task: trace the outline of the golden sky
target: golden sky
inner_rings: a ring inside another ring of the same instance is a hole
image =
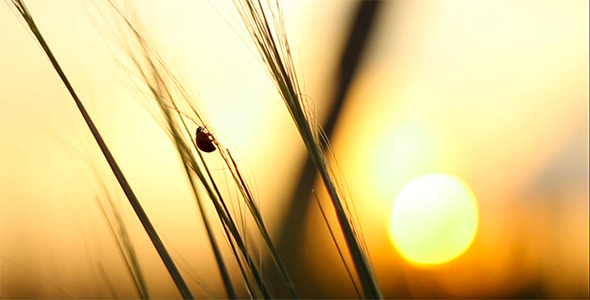
[[[538,281],[550,297],[588,296],[588,1],[487,1],[445,0],[441,1],[385,1],[359,72],[351,88],[333,140],[334,152],[366,238],[366,242],[385,294],[394,296],[399,285],[405,285],[412,296],[487,297],[511,295]],[[0,8],[0,297],[110,297],[96,270],[102,264],[112,282],[119,282],[121,297],[134,297],[115,247],[95,200],[105,196],[99,180],[103,180],[127,217],[154,297],[176,297],[175,290],[124,198],[68,94],[43,53],[7,1]],[[288,211],[283,209],[305,151],[289,115],[228,2],[186,1],[121,1],[122,6],[140,20],[148,38],[168,66],[204,108],[217,138],[240,157],[240,161],[257,193],[263,213],[272,233]],[[116,17],[102,1],[25,1],[44,36],[85,104],[155,225],[173,252],[217,298],[222,284],[208,273],[216,271],[196,207],[172,144],[150,113],[150,104],[130,70]],[[412,180],[431,173],[452,175],[465,183],[474,194],[478,208],[479,227],[471,246],[455,260],[435,267],[415,266],[401,257],[389,238],[392,211],[398,195]],[[284,7],[287,31],[306,98],[313,102],[320,121],[325,114],[342,45],[355,1],[287,1]],[[322,223],[316,208],[302,228],[309,232],[310,277],[326,281],[319,293],[329,293],[348,280],[342,272],[322,267],[325,262],[340,264],[327,234],[314,232]],[[206,294],[194,280],[189,284],[205,298]],[[224,171],[220,168],[214,172],[223,179]],[[472,278],[481,279],[475,287]]]

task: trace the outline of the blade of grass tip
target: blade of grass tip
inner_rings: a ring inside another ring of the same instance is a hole
[[[271,12],[274,8],[280,11],[278,0],[273,8],[271,4],[265,9],[261,1],[247,0],[234,0],[239,13],[272,77],[279,92],[283,98],[287,107],[314,162],[331,199],[342,231],[366,297],[374,299],[383,298],[367,256],[360,244],[359,238],[356,234],[337,187],[329,169],[328,162],[317,135],[318,129],[311,122],[308,115],[303,107],[294,67],[290,55],[289,45],[282,27],[282,21],[276,21],[276,14]],[[269,23],[269,19],[274,20],[273,27]]]
[[[184,299],[194,299],[189,289],[150,221],[140,204],[111,153],[92,120],[57,61],[36,25],[26,6],[22,0],[12,0],[12,3],[24,19],[32,32],[48,57],[55,70],[68,90],[103,154],[140,221],[171,276],[179,291]]]

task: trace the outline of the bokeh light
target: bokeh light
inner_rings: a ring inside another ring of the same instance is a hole
[[[391,236],[395,246],[404,258],[411,262],[421,264],[440,264],[451,260],[465,251],[472,242],[476,234],[478,223],[478,211],[475,197],[467,185],[456,177],[444,174],[430,174],[418,178],[406,185],[398,196],[393,208],[391,223]]]

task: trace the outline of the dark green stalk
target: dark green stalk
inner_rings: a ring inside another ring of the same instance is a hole
[[[154,228],[127,181],[99,132],[60,66],[55,58],[36,25],[22,0],[12,0],[13,4],[26,22],[40,44],[64,84],[72,97],[82,116],[120,185],[153,244],[181,294],[184,299],[192,299],[194,298],[185,282]]]

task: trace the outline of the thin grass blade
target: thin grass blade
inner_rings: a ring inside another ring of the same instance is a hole
[[[52,65],[66,87],[72,97],[82,116],[120,185],[149,237],[177,287],[180,293],[184,299],[194,299],[189,289],[157,233],[135,195],[99,132],[91,118],[50,49],[36,25],[26,6],[22,0],[11,0],[13,4],[25,21],[48,57]]]

